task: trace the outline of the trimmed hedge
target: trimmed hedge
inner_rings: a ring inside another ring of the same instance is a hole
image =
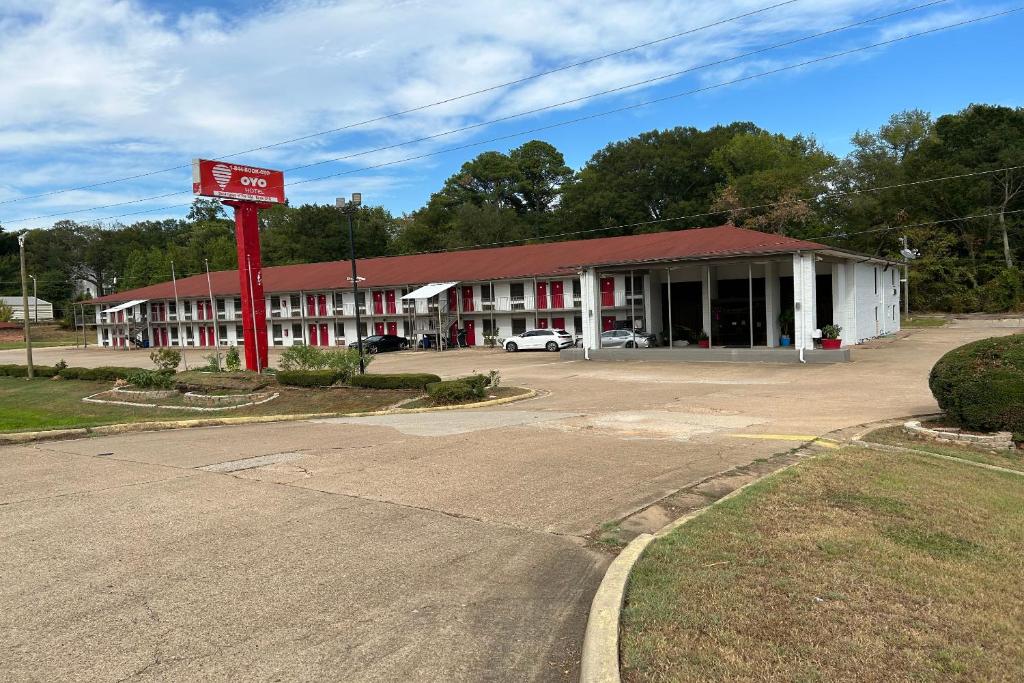
[[[465,381],[469,378],[437,382],[427,385],[426,390],[428,395],[435,403],[444,404],[454,404],[482,399],[485,395],[484,386],[477,382]]]
[[[6,364],[0,366],[0,376],[16,377],[27,378],[27,365]],[[58,374],[58,368],[53,366],[39,365],[33,365],[34,377],[41,377],[45,378],[52,377]]]
[[[985,432],[996,431],[1024,432],[1024,335],[1013,335],[1005,337],[985,339],[962,346],[947,353],[937,362],[930,373],[929,386],[940,407],[953,422],[966,429]]]
[[[333,370],[293,370],[291,371],[278,371],[276,374],[277,381],[282,385],[302,387],[324,387],[332,385],[342,377],[343,373]]]
[[[424,390],[428,385],[441,382],[441,378],[437,375],[426,373],[406,373],[404,374],[372,374],[356,375],[350,378],[349,382],[351,386],[356,387],[378,389],[411,389]]]
[[[75,380],[106,381],[112,381],[120,379],[126,379],[129,375],[139,372],[139,368],[110,366],[102,366],[95,368],[91,368],[69,367],[59,371],[59,375],[64,379]]]

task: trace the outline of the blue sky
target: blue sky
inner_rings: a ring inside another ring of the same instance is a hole
[[[0,9],[0,158],[0,224],[8,230],[46,226],[59,219],[122,221],[184,215],[189,199],[188,193],[191,173],[185,168],[76,191],[37,195],[190,163],[194,156],[214,157],[361,121],[487,87],[762,8],[780,0],[589,2],[458,2],[317,2],[302,0],[239,2],[7,0]],[[813,134],[826,149],[843,156],[856,129],[877,128],[894,112],[916,107],[940,116],[975,102],[1022,106],[1023,80],[1015,47],[1024,28],[1024,12],[854,55],[531,135],[514,135],[525,130],[735,79],[864,45],[1012,8],[1007,2],[950,0],[843,32],[579,103],[409,145],[404,142],[705,64],[927,2],[855,0],[800,0],[751,16],[571,70],[411,114],[236,157],[247,163],[287,169],[355,154],[360,156],[288,172],[291,201],[328,203],[352,190],[398,214],[420,207],[465,160],[486,149],[506,150],[534,137],[554,143],[577,169],[605,144],[651,129],[750,120],[773,132]],[[505,135],[514,137],[450,153],[440,151]]]

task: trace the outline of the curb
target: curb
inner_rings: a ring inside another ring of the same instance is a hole
[[[613,560],[599,586],[592,603],[581,653],[581,664],[580,683],[620,683],[619,638],[621,612],[631,571],[651,543],[704,514],[718,505],[737,496],[750,487],[793,467],[803,461],[798,460],[739,487],[705,507],[687,514],[667,524],[653,534],[642,534],[633,539],[619,555]],[[798,446],[793,452],[800,453],[815,443],[817,438]]]
[[[349,417],[361,417],[471,409],[501,405],[534,398],[540,394],[536,389],[528,389],[520,395],[488,400],[466,405],[452,405],[406,409],[399,407],[386,408],[381,410],[347,413],[317,413],[197,419],[166,421],[153,421],[104,425],[92,427],[0,434],[0,446],[42,441],[59,440],[90,436],[204,427],[283,422]]]
[[[912,448],[864,441],[863,439],[854,439],[849,443],[872,450],[895,453],[919,455],[961,464],[981,469],[1015,475],[1024,477],[1024,471],[1011,469],[985,463],[976,462],[964,459]]]

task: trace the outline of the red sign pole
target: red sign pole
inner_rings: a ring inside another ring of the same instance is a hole
[[[269,208],[265,203],[229,200],[222,203],[233,207],[235,213],[237,252],[238,256],[246,370],[259,372],[268,367],[268,341],[266,325],[266,309],[262,275],[258,214],[260,209]]]

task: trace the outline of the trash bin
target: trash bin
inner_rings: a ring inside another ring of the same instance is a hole
[[[147,349],[150,347],[150,342],[147,338],[142,341],[142,348]]]
[[[422,339],[422,347],[425,349],[430,349],[431,347],[431,340],[429,336],[425,335]]]

